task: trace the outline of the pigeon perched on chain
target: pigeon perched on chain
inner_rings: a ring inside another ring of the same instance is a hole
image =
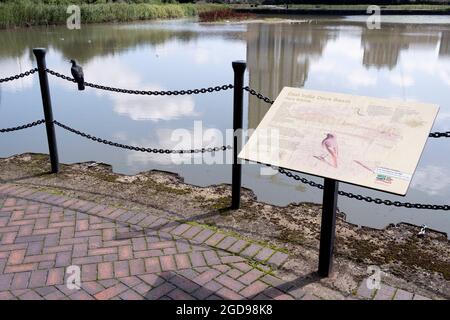
[[[71,64],[72,62],[71,72],[73,77],[78,84],[78,90],[82,91],[85,90],[84,79],[84,75],[82,67],[78,65],[77,64],[75,60],[70,60]]]

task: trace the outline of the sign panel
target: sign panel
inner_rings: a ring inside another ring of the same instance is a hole
[[[239,158],[273,165],[305,173],[401,195],[405,195],[439,109],[437,105],[350,95],[285,87],[246,144],[239,155]]]

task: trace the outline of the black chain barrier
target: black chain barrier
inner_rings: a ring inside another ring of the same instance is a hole
[[[142,152],[160,154],[184,154],[207,153],[211,153],[215,152],[229,150],[233,148],[230,145],[226,146],[211,148],[213,147],[199,149],[177,150],[166,149],[148,148],[139,147],[128,145],[126,145],[99,138],[72,128],[59,122],[54,119],[54,124],[66,130],[75,134],[91,140],[97,142],[116,147],[131,150]]]
[[[362,201],[389,206],[401,207],[418,209],[439,210],[443,210],[447,211],[450,210],[450,205],[436,205],[415,203],[385,200],[378,198],[374,198],[369,196],[365,196],[339,190],[338,193],[341,196]],[[266,165],[286,176],[300,182],[320,189],[325,188],[322,184],[312,181],[286,170],[282,168],[277,168],[270,165]]]
[[[38,70],[39,69],[35,68],[33,69],[32,69],[23,73],[22,73],[12,76],[4,78],[0,78],[0,83],[2,83],[17,80],[21,78],[27,77],[37,72]]]
[[[166,91],[153,91],[133,90],[111,87],[85,82],[85,86],[101,90],[121,93],[138,95],[161,96],[165,96],[194,95],[201,94],[210,93],[228,90],[234,87],[232,84],[203,88],[197,89]],[[64,75],[49,69],[45,69],[48,73],[56,77],[72,82],[76,83],[75,79]]]
[[[40,125],[41,124],[45,123],[45,120],[42,119],[42,120],[35,121],[24,125],[8,128],[0,129],[0,133],[4,133],[16,131],[25,129]]]

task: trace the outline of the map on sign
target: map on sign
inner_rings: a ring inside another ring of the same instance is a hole
[[[316,91],[285,87],[239,154],[239,158],[273,165],[292,170],[397,194],[405,195],[421,155],[439,108],[435,105]]]

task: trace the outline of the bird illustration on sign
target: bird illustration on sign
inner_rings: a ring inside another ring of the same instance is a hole
[[[337,139],[336,135],[331,133],[327,133],[326,137],[322,140],[321,144],[323,149],[325,149],[326,153],[319,156],[313,156],[316,158],[322,161],[335,168],[339,167],[338,166],[338,146]],[[326,160],[329,158],[331,160]]]

